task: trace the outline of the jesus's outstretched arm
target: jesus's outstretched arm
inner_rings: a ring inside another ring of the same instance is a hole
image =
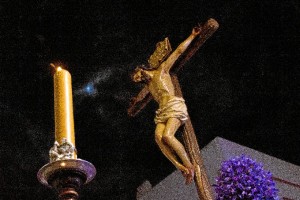
[[[201,30],[200,27],[194,27],[190,36],[181,43],[176,49],[167,59],[167,60],[162,63],[161,66],[165,71],[169,72],[169,71],[172,67],[175,62],[179,57],[181,55],[182,55],[194,39],[199,35]]]

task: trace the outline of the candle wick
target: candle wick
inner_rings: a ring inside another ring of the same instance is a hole
[[[52,63],[50,63],[50,66],[54,68],[55,70],[56,68],[56,66]]]

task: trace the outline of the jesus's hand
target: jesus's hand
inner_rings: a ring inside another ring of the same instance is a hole
[[[192,34],[196,36],[200,34],[201,30],[201,27],[199,26],[195,27],[194,27],[192,31]]]

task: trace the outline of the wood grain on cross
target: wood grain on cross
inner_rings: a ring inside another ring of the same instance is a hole
[[[211,189],[206,173],[204,169],[203,162],[200,152],[199,146],[197,140],[190,118],[189,118],[184,125],[184,133],[183,135],[185,146],[193,164],[195,167],[195,182],[198,193],[199,198],[202,200],[212,200],[213,198]],[[178,59],[173,66],[171,70],[171,74],[172,80],[175,90],[175,96],[182,97],[182,94],[179,82],[176,74],[183,66],[195,53],[213,33],[217,30],[219,26],[216,20],[210,18],[205,24],[201,26],[201,31],[198,37],[193,41],[185,52]],[[135,98],[132,99],[130,106],[128,109],[128,114],[131,116],[135,116],[152,100],[152,96],[146,87],[144,87]]]

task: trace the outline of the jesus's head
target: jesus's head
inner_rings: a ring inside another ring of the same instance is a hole
[[[150,74],[149,76],[148,72],[154,70],[150,68],[147,68],[143,65],[137,67],[136,68],[132,74],[131,75],[131,79],[135,82],[142,82],[147,83],[150,79]]]

